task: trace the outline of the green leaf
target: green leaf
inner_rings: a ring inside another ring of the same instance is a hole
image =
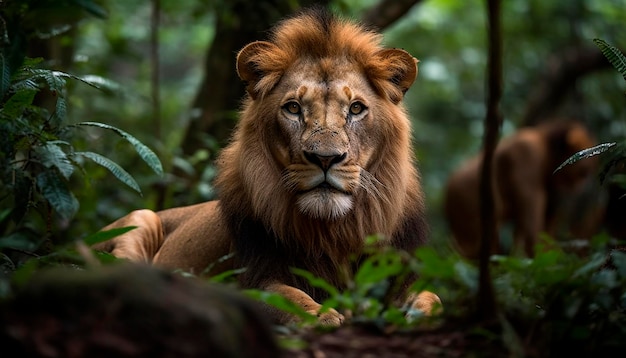
[[[96,233],[90,235],[83,240],[86,245],[91,246],[101,242],[107,241],[113,238],[121,235],[133,230],[138,227],[134,226],[129,226],[127,227],[115,228],[108,230],[100,231]]]
[[[57,98],[55,109],[51,119],[51,127],[55,128],[59,127],[67,118],[67,107],[65,98],[59,95]]]
[[[49,85],[52,89],[62,81],[63,85],[65,84],[65,78],[76,80],[99,90],[102,90],[106,92],[113,92],[118,91],[121,87],[119,84],[111,80],[95,75],[78,76],[61,71],[54,71],[42,69],[30,69],[30,72],[43,78],[47,81]]]
[[[615,250],[614,249],[611,253],[611,260],[621,278],[626,278],[626,252]]]
[[[416,320],[424,316],[423,312],[419,310],[411,309],[406,314],[400,309],[393,306],[384,311],[382,316],[385,321],[389,323],[402,326],[407,324],[407,317],[411,320]]]
[[[456,278],[456,274],[454,266],[454,262],[449,261],[437,253],[433,247],[425,246],[418,249],[415,254],[416,257],[422,264],[420,268],[420,276],[425,278],[430,277],[430,278],[451,279]]]
[[[32,277],[35,274],[39,271],[39,261],[35,259],[31,259],[26,262],[15,271],[11,276],[13,283],[18,287],[23,287]]]
[[[14,205],[11,216],[14,221],[18,223],[22,220],[27,213],[34,188],[34,184],[31,178],[26,176],[24,172],[20,170],[16,170],[14,173],[13,183],[14,199]]]
[[[305,278],[312,286],[323,289],[331,295],[329,296],[335,296],[340,294],[337,289],[329,283],[323,279],[315,276],[310,272],[302,269],[296,268],[291,268],[291,272],[297,275]]]
[[[24,73],[37,78],[42,78],[48,85],[51,89],[60,92],[64,87],[66,82],[65,79],[69,79],[76,80],[99,90],[109,93],[114,93],[120,91],[121,87],[117,82],[95,75],[90,75],[78,76],[61,71],[56,71],[44,69],[38,69],[27,67]],[[24,81],[30,80],[30,84],[32,82],[29,77],[23,80]]]
[[[10,85],[11,75],[11,71],[9,62],[5,58],[4,54],[0,52],[0,98],[3,98],[5,93],[8,89]]]
[[[8,118],[15,118],[21,115],[26,108],[31,105],[38,90],[27,89],[18,91],[11,96],[5,103],[1,110],[2,115]]]
[[[26,57],[23,62],[23,66],[28,67],[33,67],[40,64],[44,62],[44,61],[43,57],[33,57],[35,58]]]
[[[626,80],[626,58],[622,52],[617,48],[598,38],[592,40],[598,46],[602,53],[613,66],[613,67],[617,69],[619,73],[623,76],[624,80]]]
[[[94,75],[85,75],[83,76],[74,76],[74,78],[84,83],[100,90],[106,93],[112,94],[120,91],[122,88],[118,83],[109,79],[100,76]]]
[[[107,18],[108,15],[105,9],[100,6],[96,3],[92,1],[88,0],[75,0],[75,3],[81,7],[86,11],[92,15],[97,17],[103,19]]]
[[[65,86],[66,82],[63,77],[71,77],[70,75],[60,71],[55,71],[44,69],[34,69],[30,68],[26,70],[36,77],[43,79],[47,84],[50,89],[57,92],[62,92]]]
[[[13,209],[9,208],[5,208],[2,210],[0,210],[0,225],[4,225],[7,219],[8,220],[11,216],[11,214]]]
[[[572,277],[583,277],[596,272],[604,265],[606,261],[606,257],[604,253],[597,253],[590,257],[584,265],[579,268],[573,273]]]
[[[78,210],[79,205],[77,200],[68,188],[67,183],[59,173],[57,170],[47,170],[37,175],[37,185],[41,193],[55,211],[62,217],[66,219],[72,218]]]
[[[34,149],[41,162],[41,164],[48,168],[56,167],[66,180],[68,179],[74,171],[74,167],[68,158],[66,153],[57,145],[58,143],[67,144],[64,142],[53,142],[48,142],[44,145]]]
[[[0,238],[0,249],[10,248],[15,249],[22,250],[26,252],[34,252],[37,248],[37,241],[35,237],[35,233],[25,229],[14,232],[7,236]]]
[[[211,262],[202,272],[201,276],[206,276],[215,266],[216,265],[221,264],[226,261],[231,260],[235,255],[234,251],[218,258],[215,262]],[[218,275],[220,279],[224,280],[225,279],[231,274],[225,275],[221,274],[223,275]],[[238,275],[241,272],[237,272]],[[214,277],[216,276],[212,276],[212,280]]]
[[[458,278],[459,282],[463,283],[471,292],[477,292],[478,288],[478,272],[474,266],[467,263],[463,261],[459,261],[454,264],[454,269]]]
[[[243,291],[245,295],[251,298],[265,303],[275,307],[281,310],[295,315],[302,319],[304,322],[311,323],[316,321],[316,317],[313,315],[308,313],[300,306],[290,301],[281,295],[273,292],[269,292],[265,291],[248,289]]]
[[[372,256],[363,262],[354,278],[355,283],[357,286],[370,284],[373,283],[377,283],[390,277],[401,273],[404,267],[402,259],[398,253],[392,252],[387,252],[382,254]]]
[[[100,251],[96,251],[95,253],[94,251],[94,255],[98,260],[98,261],[104,264],[112,263],[117,262],[121,260],[126,260],[117,257],[109,253]]]
[[[610,150],[617,144],[613,142],[611,143],[606,143],[600,144],[590,148],[585,149],[576,153],[566,160],[558,167],[554,170],[553,174],[567,165],[572,164],[580,160],[601,154]]]
[[[149,166],[154,172],[161,176],[163,175],[163,170],[162,165],[159,159],[153,151],[134,137],[126,132],[113,126],[108,125],[103,123],[95,122],[81,122],[76,125],[97,127],[110,130],[114,132],[119,135],[130,143],[135,149],[140,156]]]
[[[229,279],[230,279],[239,275],[240,275],[246,271],[246,268],[241,268],[237,269],[234,269],[225,271],[219,274],[211,276],[210,279],[211,282],[224,283]]]
[[[32,90],[36,92],[40,91],[40,86],[34,81],[30,78],[25,79],[14,82],[10,87],[9,90],[14,92],[16,93],[23,90]]]
[[[116,163],[109,159],[99,154],[92,152],[75,152],[73,156],[81,156],[89,159],[100,165],[110,171],[116,178],[136,191],[141,195],[141,190],[139,186],[133,177],[120,166]]]

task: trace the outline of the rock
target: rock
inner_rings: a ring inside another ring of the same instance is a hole
[[[44,270],[37,274],[11,298],[0,305],[0,316],[3,322],[0,331],[0,343],[3,353],[13,352],[16,357],[208,357],[278,357],[279,353],[270,325],[257,310],[255,304],[234,290],[141,265],[124,263],[86,270],[62,268]]]

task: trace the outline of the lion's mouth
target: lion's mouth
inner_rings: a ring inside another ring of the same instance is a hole
[[[326,182],[322,182],[322,183],[316,187],[312,189],[335,189],[330,183]]]
[[[351,193],[347,192],[336,187],[327,181],[324,181],[319,184],[309,189],[302,191],[301,194],[309,193],[310,192],[317,191],[329,193],[337,193],[347,195],[351,195]]]

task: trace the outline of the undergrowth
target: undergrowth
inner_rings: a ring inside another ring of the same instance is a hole
[[[389,249],[371,255],[343,292],[307,272],[296,270],[296,273],[308,279],[311,284],[327,290],[330,296],[322,306],[352,313],[347,325],[364,325],[378,330],[383,333],[421,331],[425,329],[472,329],[486,339],[497,341],[511,352],[525,355],[538,352],[561,352],[565,349],[580,353],[611,352],[624,347],[623,337],[626,337],[626,253],[619,250],[612,250],[607,236],[600,235],[591,242],[591,254],[583,256],[563,250],[551,243],[549,250],[544,246],[537,246],[537,255],[533,258],[495,256],[491,257],[491,266],[501,330],[488,334],[473,320],[478,286],[478,270],[475,263],[467,261],[451,251],[440,252],[431,247],[419,248],[413,256]],[[420,277],[411,288],[416,291],[429,290],[438,294],[443,302],[443,312],[435,317],[427,317],[418,312],[410,312],[404,307],[395,306],[386,300],[392,278],[417,273]],[[315,319],[288,301],[267,292],[247,291],[248,295],[303,318],[303,322],[295,330],[315,325]],[[288,331],[295,327],[282,327]],[[325,330],[329,327],[316,327]]]

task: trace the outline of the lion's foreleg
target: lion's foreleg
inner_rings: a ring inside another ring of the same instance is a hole
[[[330,326],[340,326],[344,321],[344,316],[335,310],[330,308],[324,312],[320,312],[322,305],[315,301],[305,292],[297,288],[281,283],[273,283],[267,285],[264,289],[267,291],[276,293],[281,295],[290,301],[300,306],[307,312],[318,317],[318,321],[321,325]],[[285,313],[275,319],[282,324],[297,322],[297,318],[291,314]]]
[[[136,262],[140,262],[151,263],[154,257],[164,242],[164,237],[161,219],[156,213],[150,210],[145,209],[134,211],[103,228],[102,230],[108,230],[112,229],[133,226],[137,227],[132,230],[105,242],[94,245],[94,249],[108,252],[119,258],[127,259]]]

